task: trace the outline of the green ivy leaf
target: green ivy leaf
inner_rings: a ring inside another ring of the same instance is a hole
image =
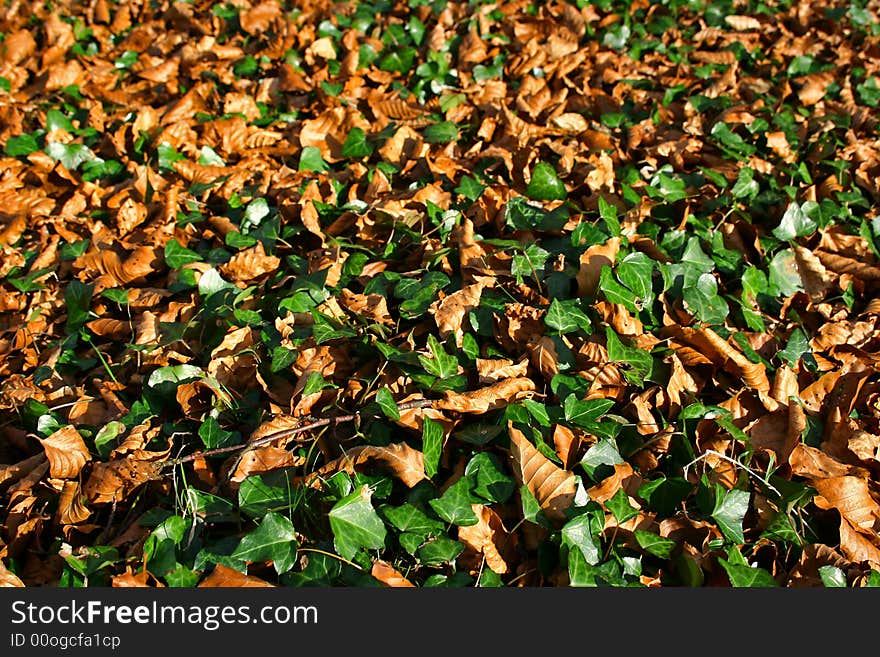
[[[270,512],[265,515],[257,529],[242,538],[232,557],[251,563],[271,560],[277,573],[281,574],[291,569],[296,564],[297,548],[297,541],[293,523],[286,517],[274,512]]]
[[[429,479],[434,477],[438,471],[440,458],[442,454],[444,435],[443,426],[438,422],[426,417],[423,422],[422,433],[422,437],[424,461],[424,470],[426,475]]]
[[[741,545],[745,542],[742,524],[743,519],[749,508],[750,492],[736,489],[725,491],[721,486],[716,486],[716,496],[715,507],[711,515],[716,521],[724,536],[729,540]]]
[[[164,248],[164,256],[166,264],[172,269],[176,269],[188,264],[204,260],[199,254],[181,245],[176,239],[171,239],[166,244]]]
[[[373,146],[367,141],[366,134],[362,128],[354,127],[350,132],[342,148],[341,155],[344,157],[358,159],[371,156],[373,152]]]
[[[400,420],[400,413],[396,402],[391,392],[386,387],[382,387],[377,392],[376,397],[376,401],[383,413],[389,418],[393,420]]]
[[[331,529],[334,536],[334,545],[338,555],[351,560],[360,548],[373,549],[383,549],[387,530],[371,503],[372,493],[368,485],[364,485],[336,503],[328,514]]]
[[[449,121],[445,121],[427,126],[424,131],[424,137],[427,142],[433,144],[444,144],[452,142],[458,139],[460,133],[457,125]]]
[[[299,171],[325,172],[330,170],[329,165],[324,161],[318,148],[313,146],[307,146],[302,149],[298,166]]]
[[[479,499],[473,496],[470,491],[471,483],[467,477],[461,477],[438,498],[428,501],[431,508],[442,518],[452,524],[459,526],[469,526],[477,524],[479,520],[473,511],[471,504],[479,503]]]
[[[643,530],[635,530],[634,535],[640,547],[649,553],[662,559],[668,559],[676,545],[674,540],[662,537],[649,531]]]
[[[646,378],[651,374],[653,367],[653,359],[649,352],[636,347],[631,347],[624,344],[613,329],[606,327],[606,345],[610,361],[623,364],[627,367],[622,368],[622,373],[627,380],[637,385],[643,385]]]
[[[685,286],[683,290],[683,297],[686,309],[690,312],[701,322],[715,325],[723,323],[729,312],[729,307],[726,301],[718,295],[718,286],[714,275],[710,273],[704,273],[699,276],[694,285]]]
[[[582,329],[589,334],[591,327],[591,322],[589,318],[579,307],[576,300],[561,301],[555,298],[551,303],[544,318],[545,323],[548,327],[557,331],[561,334],[565,334]]]
[[[796,237],[811,235],[817,230],[818,224],[805,213],[802,206],[796,202],[792,202],[788,206],[779,224],[772,232],[775,237],[782,241],[792,240]]]
[[[567,192],[563,183],[558,177],[553,166],[545,162],[539,162],[534,169],[529,183],[526,190],[526,194],[530,199],[547,201],[554,200],[565,200],[567,197]]]

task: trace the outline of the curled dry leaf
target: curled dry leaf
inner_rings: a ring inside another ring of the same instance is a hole
[[[588,489],[587,491],[591,499],[603,504],[616,494],[618,490],[622,489],[631,497],[635,497],[642,482],[641,478],[628,463],[620,463],[614,465],[614,473],[610,475],[595,486]]]
[[[747,387],[763,392],[770,392],[770,386],[765,367],[762,363],[753,363],[729,343],[708,327],[701,330],[703,336],[717,354],[722,357],[724,368],[732,374],[739,377]]]
[[[526,359],[514,364],[512,360],[504,359],[490,359],[476,358],[476,365],[479,383],[495,383],[505,379],[526,376],[528,367],[528,360]]]
[[[525,436],[509,422],[508,429],[511,442],[511,453],[515,466],[514,471],[519,481],[524,484],[536,499],[545,515],[552,521],[560,523],[566,518],[565,512],[573,503],[576,491],[575,476],[572,472],[561,469],[539,452]]]
[[[0,587],[11,588],[23,588],[25,585],[20,578],[10,571],[5,565],[1,559],[0,562]]]
[[[162,463],[157,461],[141,460],[132,455],[121,458],[106,462],[96,463],[92,468],[90,475],[84,486],[84,492],[87,499],[93,504],[103,504],[121,501],[143,484],[158,477],[162,469]]]
[[[81,523],[88,519],[91,513],[83,501],[81,487],[79,481],[67,480],[64,484],[59,498],[57,516],[60,522],[65,525]]]
[[[81,436],[71,424],[58,430],[46,438],[40,440],[50,465],[50,477],[64,479],[71,479],[77,477],[83,467],[92,458]]]
[[[872,568],[880,570],[880,539],[875,532],[867,532],[853,525],[845,518],[841,516],[839,533],[840,539],[840,550],[850,561],[858,563],[868,562]]]
[[[381,560],[377,560],[373,562],[371,570],[371,575],[376,579],[391,588],[412,588],[416,587],[388,562]]]
[[[463,335],[462,323],[467,313],[479,307],[482,291],[484,286],[482,282],[464,286],[460,289],[433,303],[429,309],[434,316],[440,335],[444,340],[450,333],[455,336],[456,344],[461,346]]]
[[[245,281],[250,281],[278,269],[281,261],[276,255],[266,255],[262,242],[257,242],[257,244],[236,254],[226,263],[219,268],[220,273],[225,277],[234,282]]]
[[[518,377],[504,380],[487,387],[463,393],[457,393],[453,391],[445,391],[443,399],[437,401],[434,405],[436,409],[464,413],[477,413],[481,414],[502,408],[526,396],[535,390],[535,384],[530,378]]]
[[[373,446],[369,445],[356,447],[348,451],[342,456],[328,463],[308,477],[309,482],[313,484],[323,478],[339,471],[345,471],[352,474],[362,467],[371,464],[377,464],[386,469],[393,475],[400,479],[405,485],[411,488],[426,478],[424,470],[424,458],[423,453],[402,442],[390,444],[386,446]]]
[[[43,453],[39,453],[12,465],[4,465],[0,466],[0,484],[7,482],[13,482],[25,477],[37,467],[43,464],[47,456]]]
[[[211,573],[198,584],[198,588],[243,588],[266,587],[273,587],[274,585],[259,578],[241,573],[231,568],[219,564],[214,567]]]
[[[132,571],[131,566],[126,566],[125,572],[119,575],[113,576],[111,580],[111,586],[115,588],[163,588],[166,586],[157,579],[144,567],[137,575]]]
[[[266,473],[276,470],[302,465],[303,457],[295,455],[290,450],[268,445],[247,451],[239,457],[234,457],[235,470],[229,475],[229,480],[234,483],[240,483],[249,476]]]
[[[620,247],[620,238],[612,237],[607,242],[590,246],[580,257],[580,267],[576,276],[578,287],[578,295],[591,297],[595,296],[603,266],[613,266]]]
[[[503,554],[509,554],[511,546],[510,542],[511,538],[505,529],[499,515],[489,507],[481,504],[472,504],[472,509],[478,520],[476,524],[464,527],[458,527],[458,539],[475,553],[485,559],[487,566],[497,574],[504,574],[509,572],[510,568]]]
[[[864,479],[853,476],[839,476],[812,480],[811,483],[818,493],[815,503],[823,509],[834,508],[856,528],[862,531],[875,532],[880,525],[880,505],[874,500]]]

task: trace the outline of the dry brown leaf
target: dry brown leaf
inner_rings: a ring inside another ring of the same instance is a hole
[[[433,315],[441,336],[444,340],[450,333],[455,336],[456,344],[460,347],[463,336],[462,322],[467,314],[478,307],[484,285],[479,282],[464,287],[431,304],[429,310]]]
[[[416,587],[388,562],[381,560],[377,560],[373,562],[371,570],[371,575],[382,583],[391,588],[414,588]]]
[[[524,377],[518,377],[504,380],[484,388],[463,393],[459,393],[452,391],[445,391],[443,399],[437,401],[434,405],[435,409],[465,413],[474,413],[483,414],[506,406],[528,395],[535,390],[535,384],[531,379]]]
[[[850,561],[858,563],[868,562],[872,568],[880,570],[880,550],[878,537],[875,532],[867,533],[855,527],[845,518],[841,516],[840,525],[840,550]]]
[[[84,492],[87,499],[93,504],[103,504],[122,501],[137,488],[148,481],[157,478],[162,468],[162,462],[140,460],[133,456],[117,459],[107,462],[96,463],[92,468],[90,475],[84,486]]]
[[[219,268],[220,274],[234,282],[243,281],[250,281],[278,269],[281,261],[277,256],[271,256],[266,254],[261,241],[257,244],[236,254],[226,263]]]
[[[525,485],[535,498],[546,516],[552,521],[560,523],[565,520],[565,512],[573,503],[576,491],[575,477],[574,473],[561,469],[540,453],[522,433],[509,422],[508,429],[511,441],[511,453],[515,466],[514,471],[520,483]]]
[[[795,374],[787,365],[783,364],[776,371],[774,378],[771,394],[772,398],[781,404],[789,404],[790,396],[799,397],[799,391],[797,377]]]
[[[577,274],[578,296],[594,297],[598,287],[602,266],[614,266],[620,246],[620,238],[612,237],[607,242],[590,246],[580,257],[580,266]]]
[[[765,367],[762,363],[753,363],[727,341],[722,338],[710,328],[706,327],[701,330],[702,334],[716,352],[722,356],[725,369],[736,376],[740,377],[745,385],[761,392],[770,392],[770,386]]]
[[[504,379],[522,377],[526,376],[528,367],[528,362],[527,358],[515,364],[511,360],[505,359],[489,359],[477,358],[475,362],[480,383],[496,383]]]
[[[111,586],[115,588],[163,588],[166,586],[157,579],[145,568],[135,575],[130,566],[126,566],[126,571],[122,574],[113,576],[111,580]]]
[[[235,468],[229,477],[230,482],[239,483],[250,476],[303,464],[303,458],[294,454],[290,450],[268,445],[255,449],[251,449],[235,459]]]
[[[266,587],[274,587],[274,585],[259,578],[241,573],[231,568],[219,564],[214,567],[211,573],[198,584],[198,588],[243,588]]]
[[[64,482],[62,490],[59,498],[57,516],[59,520],[62,524],[79,524],[90,518],[91,512],[86,506],[83,500],[80,483],[76,481],[69,480]]]
[[[45,439],[40,439],[50,466],[50,476],[59,479],[71,479],[77,477],[84,465],[91,460],[91,456],[82,437],[71,424],[56,431]]]
[[[13,588],[21,588],[26,586],[21,579],[9,570],[8,570],[2,560],[0,560],[0,587]]]
[[[478,523],[464,527],[458,527],[458,539],[474,552],[484,558],[487,566],[497,574],[505,574],[511,570],[503,555],[509,552],[509,537],[498,514],[487,506],[480,504],[472,504],[472,510],[478,519]]]
[[[839,511],[842,517],[849,521],[858,529],[865,531],[876,532],[880,518],[880,506],[871,495],[866,481],[862,478],[851,476],[839,476],[820,479],[813,479],[810,484],[819,492],[814,502],[823,509],[833,508]]]
[[[867,474],[867,471],[842,463],[816,448],[801,443],[796,445],[789,459],[789,463],[794,474],[810,478],[830,478],[848,475],[854,475],[858,476],[862,473]]]
[[[362,467],[369,464],[376,464],[383,467],[399,479],[407,486],[411,488],[426,478],[424,470],[424,458],[423,453],[402,442],[381,446],[364,445],[348,450],[344,455],[325,465],[308,477],[312,483],[338,471],[345,471],[352,474]]]
[[[631,497],[635,497],[638,489],[642,482],[641,478],[628,463],[614,464],[614,473],[603,480],[595,486],[588,489],[587,491],[591,499],[603,504],[617,493],[618,490],[622,489]]]
[[[39,453],[12,465],[0,465],[0,484],[10,481],[14,482],[26,476],[36,468],[44,463],[47,456],[43,453]]]

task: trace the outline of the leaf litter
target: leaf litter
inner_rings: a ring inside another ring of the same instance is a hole
[[[80,586],[864,586],[880,585],[880,434],[877,325],[880,314],[880,141],[879,8],[875,2],[720,3],[702,11],[686,3],[554,2],[205,2],[137,6],[100,0],[95,3],[12,4],[0,18],[0,497],[0,584]]]

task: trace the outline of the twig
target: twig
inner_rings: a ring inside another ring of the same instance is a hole
[[[361,414],[355,411],[355,413],[320,419],[305,423],[298,426],[272,433],[246,444],[226,447],[205,451],[201,451],[185,456],[166,461],[162,464],[162,468],[174,467],[201,458],[235,452],[242,452],[254,449],[271,443],[277,440],[309,431],[318,428],[330,425],[335,425],[356,420]],[[403,410],[433,406],[434,400],[422,399],[398,404],[398,409]]]
[[[683,471],[684,476],[686,479],[690,467],[701,461],[705,461],[708,456],[714,456],[731,464],[736,468],[740,468],[756,479],[767,486],[771,490],[782,498],[781,492],[770,483],[760,476],[760,474],[738,461],[717,451],[709,449],[705,452],[684,466]]]

